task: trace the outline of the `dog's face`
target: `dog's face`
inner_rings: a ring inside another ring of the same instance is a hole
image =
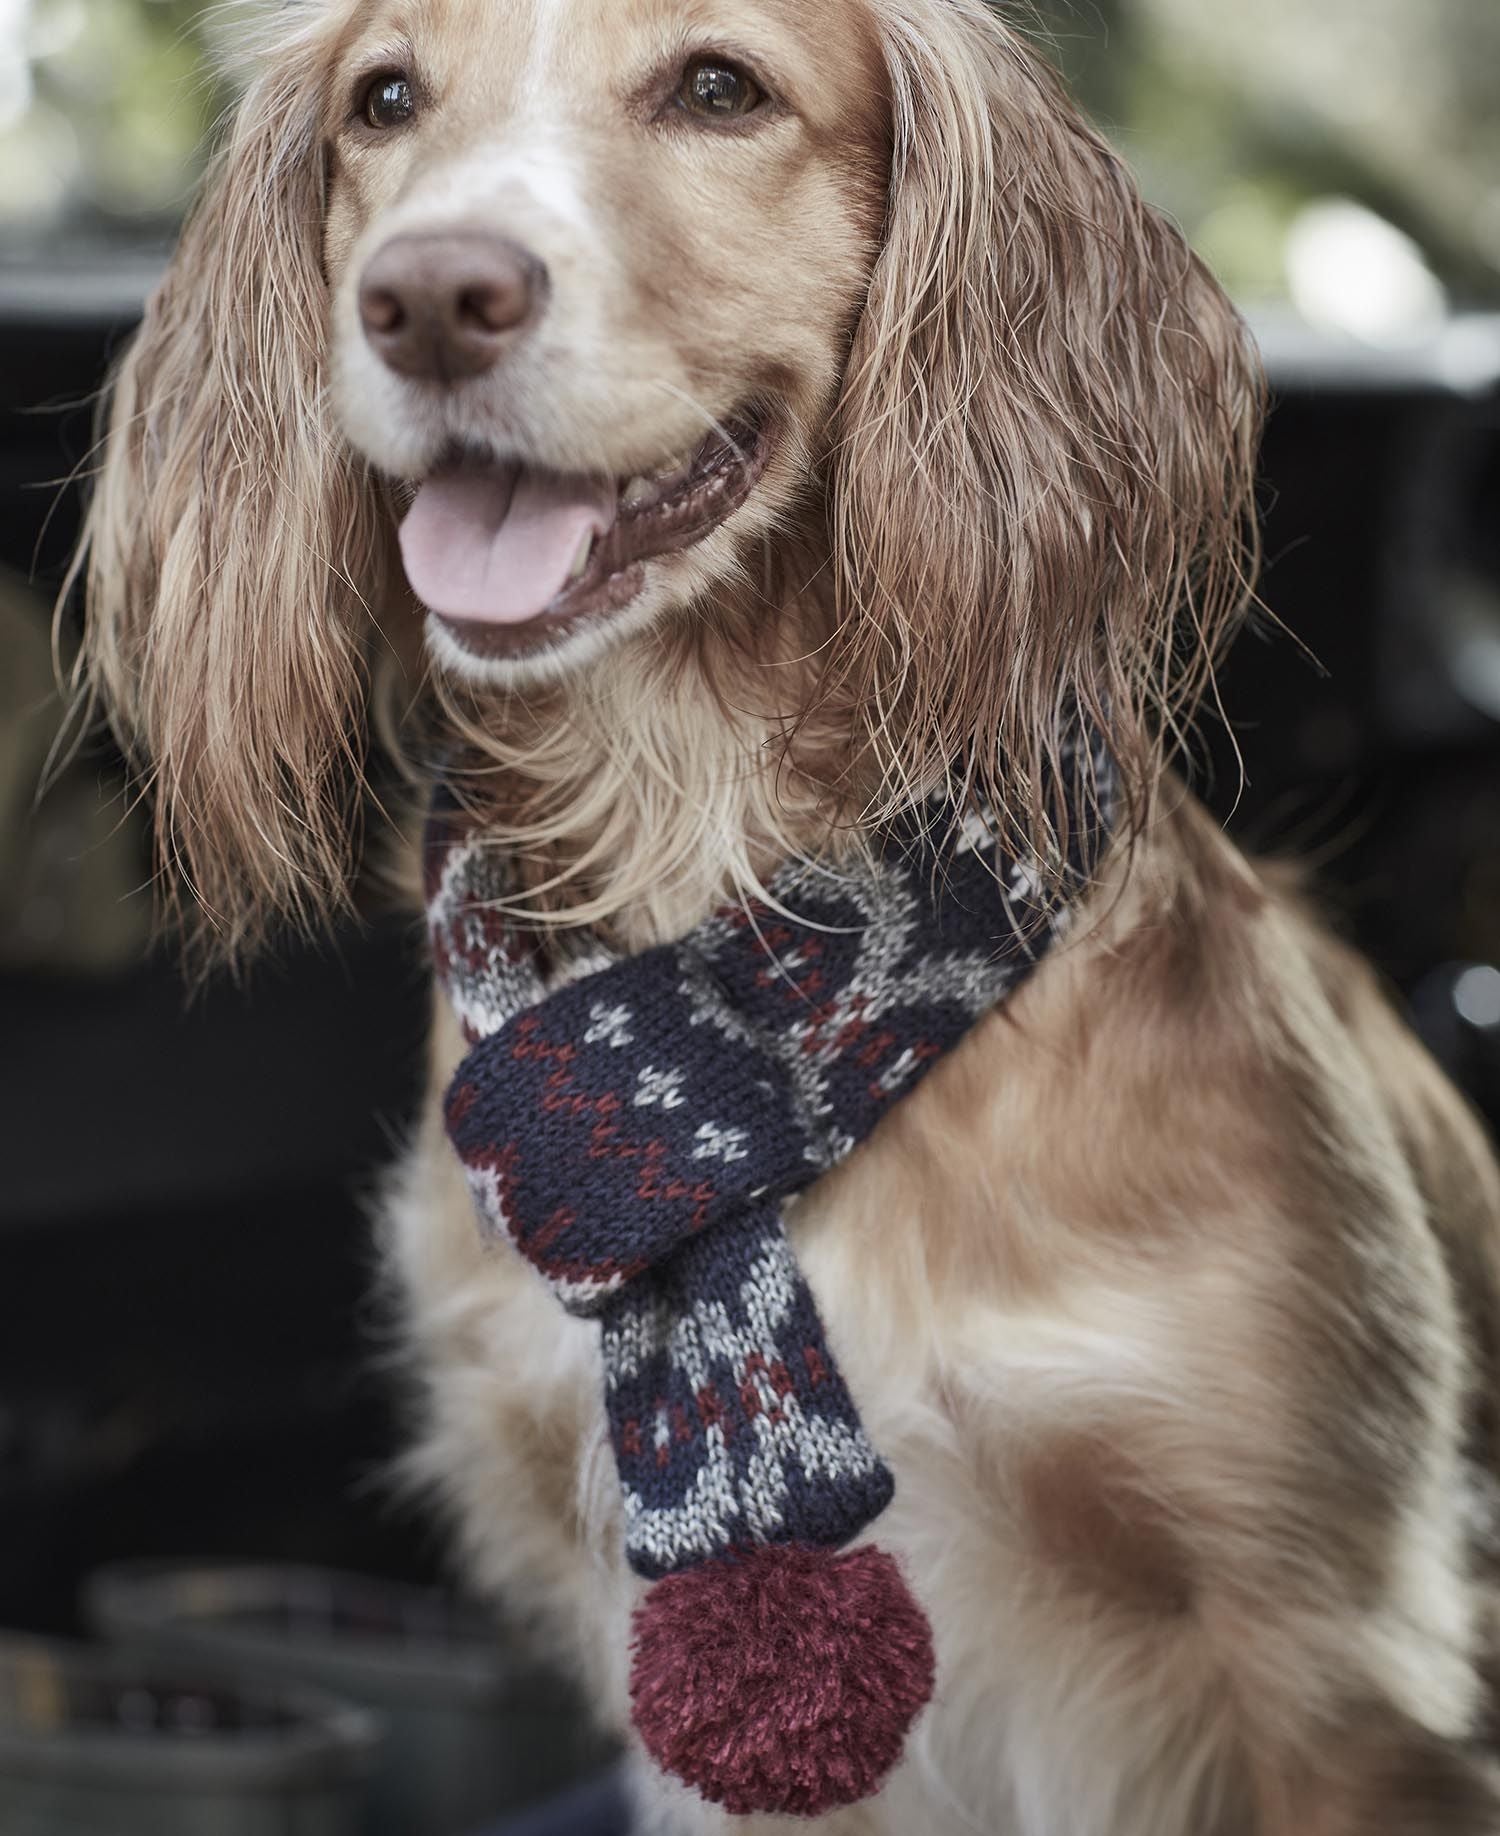
[[[1255,361],[1226,299],[989,0],[291,0],[266,14],[258,66],[117,384],[88,530],[87,671],[155,785],[159,838],[234,952],[263,935],[278,912],[322,913],[348,883],[371,658],[389,642],[429,717],[545,804],[554,836],[572,819],[632,842],[642,793],[623,760],[648,758],[691,846],[728,847],[691,772],[776,783],[771,733],[804,745],[802,782],[836,786],[837,818],[893,809],[955,771],[1001,813],[1013,849],[1043,834],[1064,743],[1080,709],[1107,731],[1135,814],[1242,598],[1259,390]],[[620,768],[613,801],[579,793],[606,754]],[[765,818],[772,852],[803,845]]]
[[[400,544],[437,664],[477,678],[553,672],[708,590],[790,504],[822,439],[874,253],[884,204],[884,67],[867,11],[848,0],[812,8],[789,0],[388,0],[363,10],[339,47],[327,80],[325,131],[329,170],[324,252],[332,290],[332,403],[343,433],[377,470],[415,488]]]

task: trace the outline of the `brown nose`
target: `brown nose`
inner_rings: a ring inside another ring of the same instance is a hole
[[[390,368],[406,376],[445,382],[476,376],[491,368],[514,335],[539,311],[547,288],[547,272],[539,261],[519,245],[481,231],[452,230],[440,233],[398,235],[383,245],[369,261],[359,287],[359,311],[367,340]]]

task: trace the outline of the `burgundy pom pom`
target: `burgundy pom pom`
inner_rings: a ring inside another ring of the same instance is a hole
[[[803,1545],[759,1546],[668,1576],[655,1585],[635,1615],[631,1692],[636,1726],[655,1762],[734,1814],[761,1812],[814,1816],[872,1794],[899,1757],[907,1730],[932,1693],[935,1662],[930,1627],[891,1556],[868,1545],[846,1553]]]

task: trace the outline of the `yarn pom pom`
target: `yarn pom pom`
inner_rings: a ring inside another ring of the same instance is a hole
[[[668,1575],[654,1586],[635,1616],[631,1692],[636,1726],[655,1762],[734,1814],[773,1813],[814,1816],[872,1794],[900,1756],[906,1731],[933,1691],[934,1659],[930,1626],[891,1556],[869,1545],[846,1553],[804,1545],[755,1545],[728,1557]]]

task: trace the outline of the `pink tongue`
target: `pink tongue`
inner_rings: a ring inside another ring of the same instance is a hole
[[[542,475],[517,466],[481,470],[469,468],[436,474],[421,486],[398,534],[409,585],[431,610],[448,618],[508,624],[538,617],[566,585],[586,535],[605,536],[617,514],[617,490],[612,480]]]

